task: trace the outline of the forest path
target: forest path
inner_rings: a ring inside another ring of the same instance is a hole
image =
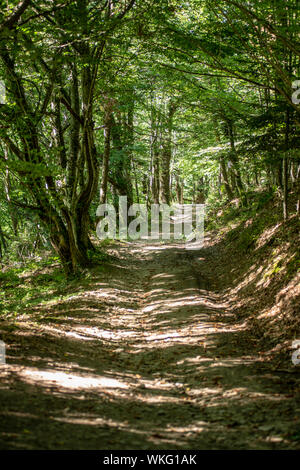
[[[220,294],[214,291],[214,280],[203,277],[205,266],[202,251],[186,250],[183,244],[168,245],[134,243],[117,245],[108,251],[116,255],[111,263],[93,270],[84,287],[74,289],[69,298],[46,306],[40,305],[20,322],[16,330],[6,331],[7,365],[0,367],[0,449],[291,449],[299,447],[299,406],[290,390],[288,375],[272,370],[253,350],[253,345],[245,330],[230,313]]]

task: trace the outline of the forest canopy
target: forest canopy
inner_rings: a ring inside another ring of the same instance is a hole
[[[238,199],[243,206],[251,205],[251,194],[262,189],[281,196],[284,220],[299,210],[299,169],[300,92],[298,0],[254,0],[247,2],[239,0],[202,0],[180,1],[171,0],[41,1],[1,1],[0,24],[0,74],[1,86],[0,123],[0,191],[1,197],[0,256],[52,245],[67,274],[71,274],[89,265],[94,248],[92,240],[97,224],[96,209],[99,202],[117,204],[118,196],[126,196],[129,205],[135,202],[147,204],[158,203],[204,203],[213,208],[226,201]],[[298,202],[290,208],[288,201],[291,190],[298,194]]]

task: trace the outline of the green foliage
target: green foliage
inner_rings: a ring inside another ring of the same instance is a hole
[[[110,255],[109,255],[100,249],[96,248],[98,249],[88,251],[89,257],[89,258],[93,264],[101,265],[103,263],[107,262],[111,259]],[[105,247],[106,245],[110,245],[114,242],[113,241],[108,239],[106,240],[101,241],[101,246]]]
[[[70,281],[66,279],[65,275],[61,268],[54,268],[52,264],[57,262],[57,259],[49,257],[49,259],[28,263],[26,267],[20,268],[12,268],[1,274],[0,278],[1,294],[0,292],[1,315],[8,317],[14,317],[30,313],[32,309],[41,304],[46,304],[63,298],[67,295],[65,292],[66,288],[70,285]],[[41,270],[46,269],[46,265],[50,268],[50,272],[40,272]]]
[[[287,275],[290,276],[294,275],[295,273],[299,273],[300,271],[300,257],[299,257],[295,254],[292,258],[287,264],[287,268],[286,266],[287,271]]]
[[[1,212],[0,255],[5,263],[31,261],[52,243],[66,270],[78,270],[80,263],[71,252],[71,239],[83,238],[76,248],[83,253],[78,258],[100,263],[106,259],[103,253],[88,252],[88,235],[82,214],[89,213],[91,225],[96,222],[99,183],[104,179],[103,155],[108,151],[107,201],[115,205],[118,195],[124,195],[136,202],[153,202],[153,179],[162,180],[164,161],[170,158],[171,199],[178,200],[182,185],[184,202],[206,201],[209,215],[208,227],[220,229],[223,223],[244,222],[262,210],[278,191],[286,203],[292,185],[299,168],[299,108],[291,102],[292,82],[300,76],[297,43],[296,0],[256,0],[250,3],[204,0],[166,1],[138,0],[134,2],[105,2],[100,6],[95,2],[40,2],[38,7],[30,2],[17,20],[10,14],[18,7],[17,2],[6,2],[0,12],[0,34],[3,45],[0,52],[0,78],[6,85],[6,101],[0,105],[1,128],[0,133],[0,208]],[[241,244],[244,250],[254,245],[259,229],[248,229]],[[106,139],[109,122],[110,127],[109,144]],[[74,233],[69,234],[71,218]],[[170,120],[170,109],[175,110]],[[286,179],[290,188],[284,188]]]

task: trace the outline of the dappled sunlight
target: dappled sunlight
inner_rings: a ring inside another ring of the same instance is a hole
[[[95,327],[91,328],[82,327],[78,327],[77,330],[81,332],[81,335],[85,338],[92,339],[97,338],[101,339],[122,340],[123,338],[128,339],[137,336],[137,332],[128,330],[122,331],[121,329],[120,331],[114,330],[115,331],[109,330],[102,330]]]
[[[41,382],[43,382],[44,387],[50,384],[56,386],[69,389],[98,389],[115,388],[124,389],[129,386],[113,378],[103,377],[79,376],[74,374],[57,371],[47,371],[26,369],[19,373],[22,378],[30,383]]]
[[[146,0],[58,1],[4,0],[0,13],[0,286],[0,450],[92,450],[98,464],[137,467],[141,464],[195,464],[193,450],[300,450],[300,78],[298,0]]]
[[[129,440],[134,448],[197,448],[223,446],[225,437],[228,446],[234,448],[238,440],[247,448],[251,445],[265,446],[280,445],[284,442],[279,424],[273,433],[264,430],[264,425],[272,428],[272,409],[284,417],[282,428],[293,429],[291,401],[283,382],[265,374],[261,357],[252,351],[252,343],[248,341],[246,322],[236,320],[224,298],[211,290],[205,289],[191,273],[190,260],[182,256],[178,257],[178,248],[166,247],[144,250],[144,244],[132,244],[132,251],[127,245],[123,263],[136,263],[133,271],[117,269],[106,280],[98,278],[104,274],[97,272],[85,292],[68,291],[68,298],[60,300],[56,303],[36,306],[30,317],[22,316],[14,331],[10,333],[10,343],[7,353],[8,364],[1,373],[1,392],[7,402],[6,409],[0,416],[8,426],[15,425],[13,448],[31,448],[36,427],[43,429],[45,437],[51,428],[63,437],[43,444],[44,448],[70,448],[74,434],[79,439],[83,448],[110,448],[112,442],[118,448],[126,448]],[[255,433],[248,434],[249,419],[260,423],[261,429],[255,427]],[[1,438],[10,439],[9,434],[0,433]]]

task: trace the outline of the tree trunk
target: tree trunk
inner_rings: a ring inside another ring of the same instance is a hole
[[[235,141],[232,122],[229,118],[226,121],[227,124],[228,134],[230,142],[231,151],[229,155],[229,158],[232,165],[232,169],[234,174],[234,177],[238,191],[240,196],[243,197],[244,192],[244,188],[238,163],[238,158],[235,146]]]
[[[227,169],[225,160],[223,156],[221,156],[220,161],[220,165],[222,178],[227,196],[229,200],[230,201],[234,199],[233,191],[232,190],[229,181]]]
[[[11,183],[10,179],[9,170],[7,167],[5,170],[5,175],[4,186],[5,194],[8,206],[8,208],[12,224],[13,231],[15,236],[17,237],[18,235],[18,221],[16,212],[11,202]],[[6,144],[4,147],[4,159],[7,160],[8,158],[8,149]]]
[[[172,135],[173,119],[176,108],[174,104],[171,100],[168,105],[168,109],[166,119],[166,132],[162,139],[160,166],[160,199],[162,203],[170,205],[170,166],[172,155]]]
[[[109,101],[105,107],[104,126],[104,148],[102,170],[102,177],[100,191],[100,204],[104,204],[107,198],[108,178],[109,167],[110,151],[111,136],[112,120],[112,103]]]
[[[282,165],[283,175],[283,179],[282,177],[283,183],[283,217],[285,221],[288,219],[288,158],[289,144],[290,122],[290,111],[288,107],[286,114],[286,120],[285,143],[285,148]]]
[[[178,204],[183,204],[183,184],[182,179],[179,175],[178,172],[175,172],[175,189],[177,201]]]

